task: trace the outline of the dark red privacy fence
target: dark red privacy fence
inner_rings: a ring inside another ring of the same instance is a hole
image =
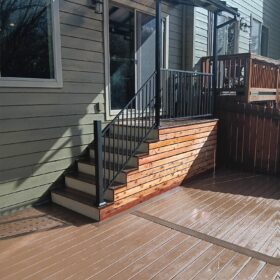
[[[224,98],[220,98],[217,102],[218,103],[217,107],[218,115],[220,120],[219,127],[218,156],[221,164],[228,166],[236,166],[245,170],[277,175],[280,175],[280,110],[268,108],[262,106],[247,104],[238,104]]]

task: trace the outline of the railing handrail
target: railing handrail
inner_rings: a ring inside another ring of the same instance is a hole
[[[252,56],[252,54],[250,53],[240,53],[238,54],[234,54],[222,55],[218,55],[218,59],[224,59],[241,58],[251,58]],[[208,59],[213,60],[213,56],[206,56],[201,58],[202,61],[208,60],[210,60]]]
[[[207,73],[196,71],[188,71],[184,70],[170,69],[163,68],[160,70],[164,71],[175,72],[188,74],[197,75],[213,76],[213,74],[211,73]]]
[[[125,107],[120,110],[120,111],[110,122],[102,131],[103,136],[104,135],[116,121],[121,114],[126,110],[128,109],[128,108],[136,99],[141,93],[143,89],[156,74],[156,72],[153,72],[153,73],[141,87],[135,94],[127,104]]]

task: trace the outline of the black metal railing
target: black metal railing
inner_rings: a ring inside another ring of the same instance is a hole
[[[148,136],[151,131],[158,126],[161,119],[200,118],[209,117],[213,115],[212,75],[205,73],[182,71],[166,69],[162,69],[161,74],[161,87],[157,87],[158,77],[156,73],[153,74],[124,108],[118,114],[102,132],[101,127],[101,121],[95,121],[94,127],[95,139],[94,143],[95,159],[96,195],[96,203],[98,207],[104,205],[104,194],[107,189],[113,185],[121,171],[130,164],[133,157],[136,153],[141,144]]]
[[[163,69],[161,78],[162,82],[162,96],[161,115],[161,119],[197,118],[210,117],[213,113],[213,94],[211,85],[212,83],[212,75],[207,73],[194,72],[174,70],[167,69]]]
[[[96,194],[97,205],[101,207],[104,202],[104,193],[112,185],[119,174],[129,162],[132,157],[134,156],[142,142],[145,140],[156,125],[155,111],[156,97],[156,73],[153,73],[152,75],[129,102],[105,128],[102,132],[101,129],[101,122],[95,121],[94,131],[95,135],[95,143],[94,147],[95,153]]]

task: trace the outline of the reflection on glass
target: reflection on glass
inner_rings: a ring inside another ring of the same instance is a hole
[[[138,78],[138,89],[142,87],[142,86],[149,78],[153,74],[155,70],[155,52],[154,54],[156,35],[155,37],[156,29],[156,22],[155,17],[141,13],[137,13],[137,22],[138,26],[137,39],[137,44]]]
[[[19,0],[0,0],[0,77],[38,78],[54,78],[53,52],[52,35],[51,4],[52,0],[31,0],[27,1]]]
[[[111,101],[111,109],[122,109],[131,99],[135,92],[135,70],[134,47],[134,13],[127,9],[111,6],[109,11],[110,15],[110,23],[109,27],[110,31],[110,69]]]

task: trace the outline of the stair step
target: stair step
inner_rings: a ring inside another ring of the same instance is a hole
[[[80,173],[75,174],[67,175],[65,177],[65,185],[69,188],[94,196],[96,195],[96,184],[95,177],[93,176],[88,175]],[[113,201],[114,197],[114,192],[113,188],[118,188],[122,186],[123,186],[123,184],[118,182],[114,182],[111,189],[110,187],[105,193],[105,199],[109,201]]]
[[[84,160],[86,161],[79,161],[78,164],[78,171],[85,174],[95,176],[95,165],[94,161],[88,161]],[[126,182],[126,173],[130,170],[134,170],[137,168],[130,167],[126,167],[125,171],[119,172],[121,173],[117,176],[116,181],[122,184],[125,184]],[[109,164],[107,161],[106,165],[105,174],[107,180],[111,174],[113,169],[112,164]],[[110,168],[111,165],[111,170]]]
[[[128,146],[128,148],[130,151],[132,146],[132,150],[135,146],[136,148],[139,144],[139,142],[137,141],[130,141],[127,145],[126,138],[118,138],[113,140],[112,138],[106,138],[105,141],[105,146],[107,151],[108,147],[112,150],[114,145],[115,149],[124,149],[124,147]],[[138,147],[137,151],[140,153],[147,153],[149,150],[149,144],[144,142]]]
[[[52,200],[55,203],[66,208],[83,215],[95,220],[99,221],[100,217],[98,208],[94,206],[96,200],[95,196],[90,195],[79,191],[68,188],[64,188],[59,190],[55,190],[51,192]]]
[[[127,160],[127,155],[125,154],[114,153],[109,152],[105,152],[105,154],[103,153],[104,158],[105,156],[105,161],[110,162],[119,160],[118,161],[118,163],[115,163],[120,165],[123,163]],[[138,153],[138,154],[130,158],[126,165],[129,166],[133,167],[137,167],[138,163],[138,159],[137,156],[143,156],[148,154],[146,153]],[[95,153],[93,149],[90,149],[90,157],[93,161],[95,157]]]
[[[113,133],[114,131],[114,136],[118,138],[124,138],[128,137],[131,139],[138,139],[140,138],[148,132],[149,128],[142,127],[142,125],[140,122],[140,127],[136,127],[133,125],[129,126],[118,124],[120,125],[114,125],[110,130],[110,137],[113,137]],[[154,129],[152,129],[147,136],[146,139],[157,139],[158,137],[158,131]]]

